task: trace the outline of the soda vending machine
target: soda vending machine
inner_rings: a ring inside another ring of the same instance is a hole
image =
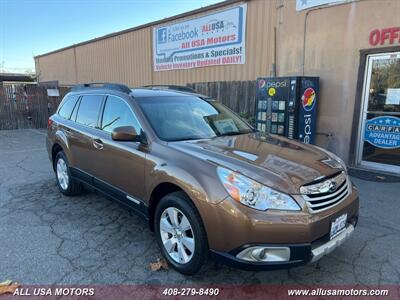
[[[268,133],[281,135],[293,139],[297,139],[303,142],[312,144],[315,142],[316,120],[316,114],[317,104],[319,100],[319,77],[272,77],[270,78],[258,78],[256,84],[256,126],[259,131]]]

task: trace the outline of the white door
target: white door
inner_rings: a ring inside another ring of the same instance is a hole
[[[389,53],[369,55],[367,59],[364,81],[363,100],[363,105],[361,114],[357,156],[357,161],[359,165],[369,168],[400,174],[400,52]]]

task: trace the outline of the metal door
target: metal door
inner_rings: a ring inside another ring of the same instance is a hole
[[[362,108],[358,143],[357,160],[358,164],[365,167],[400,174],[400,52],[388,53],[369,55],[367,59],[364,81]]]

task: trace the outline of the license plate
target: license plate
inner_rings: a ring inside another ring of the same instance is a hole
[[[343,214],[338,217],[333,221],[332,220],[330,234],[330,239],[332,239],[342,232],[345,228],[347,220],[347,214]]]

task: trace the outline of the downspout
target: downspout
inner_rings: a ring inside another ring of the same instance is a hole
[[[150,69],[151,67],[150,74],[150,81],[151,79],[150,85],[154,85],[154,74],[155,70],[154,61],[155,60],[154,55],[153,49],[154,45],[154,41],[153,37],[154,27],[152,27],[150,31],[150,42],[151,54],[151,58]],[[147,82],[144,83],[147,84]]]
[[[273,39],[274,43],[273,50],[273,57],[272,72],[271,72],[273,77],[276,77],[278,72],[277,71],[277,66],[278,46],[278,39],[277,34],[279,27],[281,23],[280,18],[281,18],[280,13],[281,8],[283,8],[284,7],[283,0],[277,0],[276,5],[276,19],[275,21],[276,23],[274,27],[274,34]]]
[[[78,75],[77,66],[76,51],[76,47],[74,46],[73,48],[74,60],[75,78],[75,83],[78,84]]]
[[[306,37],[307,25],[307,21],[309,13],[317,9],[311,9],[306,12],[304,22],[303,37],[303,41],[302,58],[301,75],[304,76],[305,74],[305,60],[306,42]]]
[[[272,72],[272,77],[276,77],[277,76],[276,67],[276,60],[277,42],[277,29],[275,25],[274,29],[274,33],[273,42],[274,40],[273,55]]]

